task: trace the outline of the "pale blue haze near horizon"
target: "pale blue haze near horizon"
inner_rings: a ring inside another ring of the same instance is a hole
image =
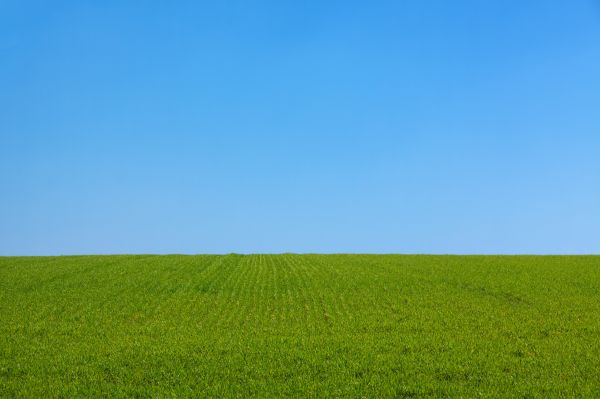
[[[15,1],[0,1],[0,255],[143,253],[312,252],[536,254],[600,253],[600,2],[596,1],[229,1],[225,2]]]

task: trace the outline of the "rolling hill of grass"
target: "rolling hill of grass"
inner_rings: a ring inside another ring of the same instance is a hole
[[[0,397],[291,397],[600,397],[600,256],[452,256],[354,255],[284,255],[0,257]]]

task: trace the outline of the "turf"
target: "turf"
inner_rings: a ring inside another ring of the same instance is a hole
[[[0,257],[0,396],[7,397],[344,397],[600,397],[600,256],[412,256],[390,255],[231,255],[221,256],[92,256],[70,257]]]

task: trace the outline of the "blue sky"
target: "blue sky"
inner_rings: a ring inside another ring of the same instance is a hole
[[[336,252],[461,253],[600,253],[600,3],[596,1],[313,1],[142,2],[124,1],[9,1],[0,2],[0,255],[34,255],[118,253]]]

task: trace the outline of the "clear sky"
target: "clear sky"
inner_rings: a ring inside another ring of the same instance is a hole
[[[315,252],[484,253],[600,253],[600,2],[591,0],[537,1],[169,1],[0,1],[0,255],[134,253]]]

